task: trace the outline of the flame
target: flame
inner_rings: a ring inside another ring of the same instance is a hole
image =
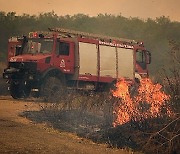
[[[112,92],[114,97],[116,97],[120,99],[120,101],[116,105],[114,110],[115,118],[113,125],[115,128],[117,125],[121,125],[131,121],[140,121],[144,119],[150,118],[154,118],[162,115],[162,111],[165,107],[166,111],[166,114],[170,116],[172,112],[171,111],[167,104],[167,102],[170,98],[170,96],[166,94],[161,90],[162,86],[159,84],[154,84],[150,79],[146,78],[141,80],[139,85],[137,89],[137,93],[135,96],[131,96],[129,90],[130,86],[124,79],[120,79],[117,83],[116,85],[117,89],[116,90]]]

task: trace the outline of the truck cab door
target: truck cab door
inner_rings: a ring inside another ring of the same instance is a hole
[[[142,70],[146,70],[146,62],[145,51],[143,50],[137,50],[136,53],[136,63]]]
[[[146,60],[146,52],[147,51],[143,50],[138,49],[137,51],[136,49],[136,73],[140,75],[142,77],[147,77],[148,75],[147,65]]]
[[[74,72],[74,42],[64,41],[59,41],[58,39],[56,46],[56,55],[55,66],[60,68],[64,73],[73,74]]]

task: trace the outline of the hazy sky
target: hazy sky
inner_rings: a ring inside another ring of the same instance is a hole
[[[100,13],[104,14],[105,13],[117,15],[120,14],[123,16],[128,17],[138,17],[142,19],[151,18],[155,18],[163,15],[167,17],[169,16],[171,20],[180,21],[180,0],[0,0],[0,11],[3,11],[8,12],[13,11],[17,13],[18,15],[22,15],[24,13],[30,14],[34,14],[38,15],[40,13],[49,12],[53,10],[56,14],[61,15],[67,15],[67,14],[71,15],[79,13],[81,13],[92,16],[95,16]]]

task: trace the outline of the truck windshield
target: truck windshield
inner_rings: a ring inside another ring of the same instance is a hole
[[[51,39],[38,39],[36,40],[28,40],[28,41],[25,45],[23,49],[23,54],[36,54],[41,53],[45,54],[47,53],[51,53],[51,52],[53,48],[53,40]]]

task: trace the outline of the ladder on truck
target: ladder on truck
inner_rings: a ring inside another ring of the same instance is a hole
[[[57,32],[60,36],[65,37],[74,37],[89,38],[98,39],[103,40],[110,41],[110,42],[114,40],[122,42],[124,42],[132,44],[137,44],[139,43],[134,40],[124,39],[125,38],[112,37],[101,35],[91,33],[78,31],[72,30],[61,28],[47,28],[52,32]]]

